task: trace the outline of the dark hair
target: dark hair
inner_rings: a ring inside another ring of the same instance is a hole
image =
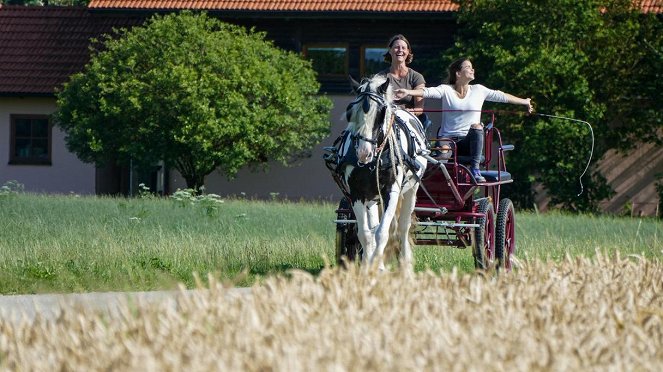
[[[456,73],[460,71],[462,63],[466,61],[469,61],[469,58],[465,57],[461,57],[452,62],[448,67],[448,73],[446,81],[447,85],[448,84],[454,85],[456,82]]]
[[[405,63],[407,64],[411,63],[413,59],[413,55],[411,46],[408,40],[401,34],[396,34],[398,35],[394,35],[389,41],[388,44],[388,48],[389,50],[397,40],[401,40],[405,42],[408,48],[409,52],[408,56],[406,59]],[[384,62],[390,63],[391,65],[392,59],[388,49],[387,52],[383,54],[384,60]]]

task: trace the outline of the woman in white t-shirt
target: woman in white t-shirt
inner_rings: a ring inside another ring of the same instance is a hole
[[[481,176],[479,168],[483,147],[484,136],[483,125],[480,120],[483,103],[487,101],[517,104],[526,106],[529,113],[533,112],[533,106],[530,98],[523,99],[498,90],[493,90],[479,84],[469,85],[474,78],[474,71],[471,61],[466,58],[460,58],[449,65],[447,83],[434,87],[418,89],[395,89],[396,98],[402,98],[406,96],[442,99],[442,110],[452,110],[443,112],[441,126],[438,132],[438,137],[450,138],[457,142],[458,155],[471,155],[470,169],[477,182],[485,182],[485,179]]]

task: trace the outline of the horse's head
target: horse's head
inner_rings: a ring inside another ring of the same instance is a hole
[[[393,95],[390,89],[388,89],[389,81],[385,76],[381,75],[377,75],[372,78],[363,80],[361,84],[354,88],[357,96],[348,106],[346,110],[346,116],[348,123],[348,129],[352,135],[359,163],[364,164],[370,163],[375,158],[375,151],[379,138],[384,136],[384,130],[386,127],[385,119],[388,119],[387,113],[393,100]]]

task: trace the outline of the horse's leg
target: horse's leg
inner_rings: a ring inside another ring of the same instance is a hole
[[[401,247],[400,252],[399,262],[401,269],[409,272],[413,272],[413,254],[410,242],[410,229],[412,221],[412,215],[416,202],[416,197],[418,185],[415,185],[403,194],[403,200],[399,216],[398,231],[398,235],[400,238]]]
[[[402,178],[402,173],[392,185],[389,192],[389,200],[384,212],[381,220],[376,231],[376,249],[371,258],[371,266],[377,262],[379,271],[385,269],[383,257],[385,248],[387,244],[389,236],[389,229],[392,221],[397,212],[399,193],[400,195],[400,186]]]
[[[375,232],[378,225],[380,221],[379,216],[379,207],[378,203],[374,202],[370,202],[367,209],[367,215],[368,219],[367,224],[370,231],[370,235],[371,243],[369,249],[364,249],[363,259],[363,263],[368,266],[369,261],[373,254],[376,246]]]
[[[371,216],[370,206],[360,201],[355,201],[353,204],[353,209],[356,218],[358,238],[363,248],[362,262],[366,263],[368,258],[373,252],[375,248],[375,240],[373,234],[373,227],[371,224],[372,217]]]

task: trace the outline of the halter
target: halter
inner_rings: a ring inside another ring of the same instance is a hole
[[[362,104],[361,110],[367,114],[370,109],[370,100],[378,104],[377,110],[378,112],[387,107],[387,103],[382,95],[369,91],[360,92],[354,100],[347,106],[346,112],[347,120],[350,121],[351,110],[354,106],[360,103]],[[355,143],[355,151],[359,145],[359,140],[367,142],[374,146],[378,144],[377,138],[368,138],[356,132],[351,135],[351,137]],[[359,161],[358,160],[357,165],[362,166],[366,164]],[[375,158],[375,150],[373,150],[373,155]],[[385,146],[383,142],[382,147]]]

